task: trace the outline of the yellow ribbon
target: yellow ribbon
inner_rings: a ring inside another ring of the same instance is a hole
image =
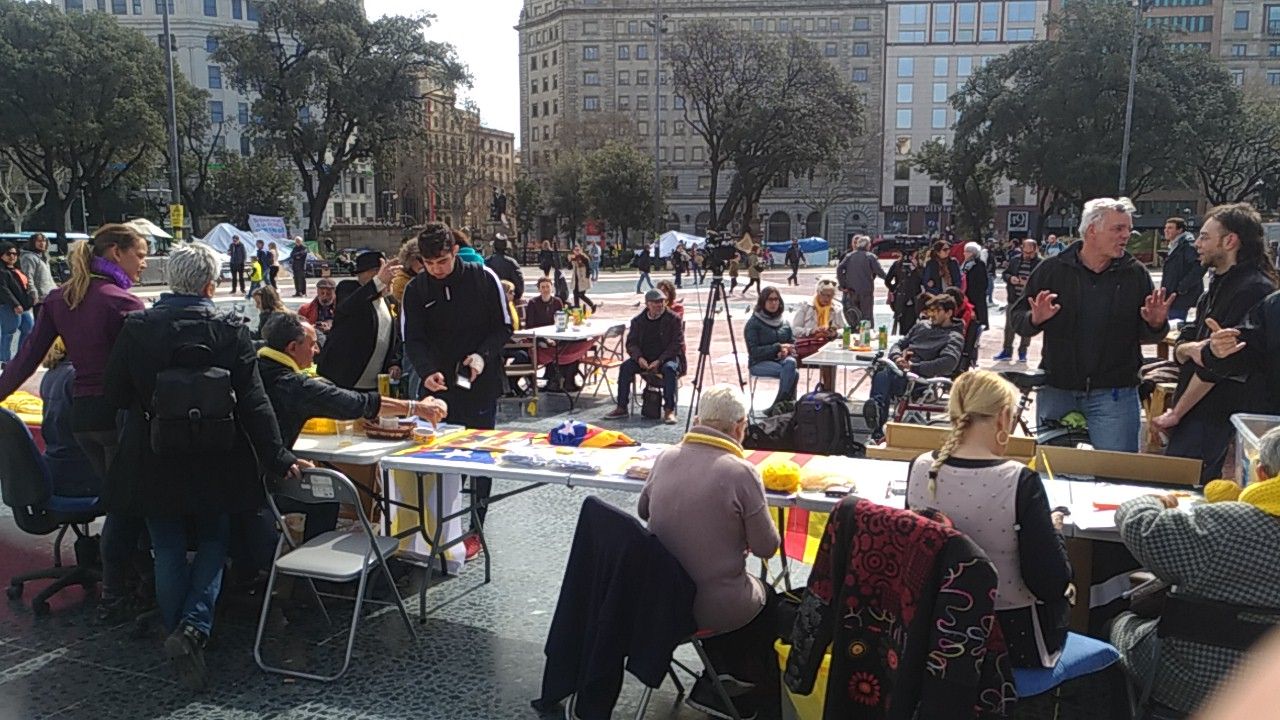
[[[741,458],[745,458],[745,454],[741,446],[737,442],[720,437],[703,433],[693,432],[689,432],[683,437],[682,442],[687,443],[702,444],[718,448],[735,455]]]
[[[270,359],[280,363],[297,373],[303,372],[296,364],[294,360],[286,354],[278,350],[264,346],[258,349],[257,353],[257,357]]]

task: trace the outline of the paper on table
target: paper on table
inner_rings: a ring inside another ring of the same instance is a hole
[[[1114,510],[1098,511],[1092,510],[1090,506],[1076,506],[1066,521],[1079,530],[1112,529],[1116,528],[1115,519],[1115,514]]]

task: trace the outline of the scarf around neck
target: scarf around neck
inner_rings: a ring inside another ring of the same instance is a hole
[[[91,273],[99,275],[121,288],[127,290],[131,288],[133,284],[131,280],[119,265],[105,258],[94,256],[91,262]]]
[[[780,313],[775,317],[771,317],[761,310],[758,310],[753,313],[755,317],[768,326],[776,328],[781,326],[782,322],[782,314]]]
[[[273,360],[283,365],[296,373],[304,372],[300,369],[292,358],[283,352],[269,347],[265,346],[257,350],[257,357]]]
[[[745,457],[744,451],[740,445],[730,439],[709,433],[699,432],[695,430],[688,433],[684,436],[681,442],[684,443],[701,444],[715,447],[741,458]]]
[[[815,295],[813,302],[818,327],[823,328],[828,327],[830,318],[831,305],[824,306],[820,304],[819,297]]]

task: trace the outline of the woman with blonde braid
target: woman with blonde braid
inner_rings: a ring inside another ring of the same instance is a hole
[[[995,606],[1014,666],[1050,669],[1056,664],[1066,637],[1069,605],[1067,595],[1073,573],[1061,533],[1062,513],[1051,512],[1039,474],[1020,463],[1003,457],[1014,422],[1014,413],[1019,397],[1017,389],[994,372],[976,370],[962,374],[953,385],[947,408],[953,429],[939,451],[922,454],[911,464],[907,497],[909,508],[941,512],[985,551],[997,569],[999,583]]]

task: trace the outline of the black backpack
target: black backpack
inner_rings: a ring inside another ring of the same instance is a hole
[[[570,298],[568,284],[561,271],[558,268],[554,270],[554,280],[555,296],[561,300],[561,302],[567,304]]]
[[[824,391],[819,385],[819,389],[805,395],[796,403],[792,424],[793,444],[795,452],[829,455],[841,455],[860,456],[865,454],[865,447],[855,439],[851,421],[851,415],[847,399],[840,393]]]
[[[656,383],[646,383],[643,389],[641,399],[641,416],[647,419],[660,419],[662,416],[663,402],[663,391],[661,386]]]
[[[793,426],[793,413],[782,413],[763,418],[758,422],[748,424],[743,441],[743,448],[765,450],[782,450],[789,451],[794,449]]]
[[[157,374],[149,410],[146,415],[149,424],[151,449],[159,456],[222,453],[233,450],[237,431],[235,415],[236,399],[230,369],[213,366],[213,352],[207,345],[187,344],[174,349],[169,365]]]

